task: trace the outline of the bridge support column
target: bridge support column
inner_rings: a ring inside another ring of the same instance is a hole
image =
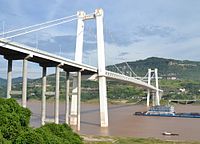
[[[107,99],[107,91],[106,82],[106,78],[102,76],[102,78],[100,75],[99,80],[99,89],[100,105],[100,117],[101,127],[108,127],[108,114]]]
[[[27,65],[28,61],[27,58],[24,58],[23,61],[23,75],[22,90],[22,106],[26,108],[27,94]]]
[[[78,12],[77,13],[78,20],[77,27],[77,31],[76,44],[75,57],[75,61],[79,63],[82,63],[83,44],[84,25],[84,21],[85,13],[86,12],[80,11]],[[71,113],[70,124],[73,125],[77,125],[77,76],[74,76],[73,79],[73,85],[72,96]]]
[[[161,100],[163,95],[163,91],[160,91],[159,94],[159,100]]]
[[[156,88],[156,105],[160,105],[160,99],[159,92],[158,79],[158,69],[155,69],[155,74]]]
[[[45,66],[41,69],[43,69],[42,74],[42,101],[41,116],[41,124],[44,125],[45,124],[46,114],[46,75],[47,71],[46,73],[47,69]]]
[[[78,95],[77,100],[77,115],[78,113],[77,118],[77,130],[80,131],[80,112],[81,98],[81,73],[79,70],[77,78],[77,85],[78,83],[77,87],[78,85],[77,92],[77,97]]]
[[[150,99],[150,90],[148,88],[147,95],[147,107],[149,107]]]
[[[149,107],[150,97],[150,89],[148,89],[147,94],[147,107]],[[151,69],[148,69],[148,83],[150,86],[151,80]]]
[[[55,96],[55,108],[53,109],[55,109],[54,113],[55,111],[54,117],[55,115],[55,120],[54,120],[57,125],[59,122],[59,96],[60,90],[59,92],[60,85],[59,87],[60,77],[60,69],[58,65],[56,68],[56,81]]]
[[[73,76],[73,84],[72,97],[71,106],[70,121],[70,125],[77,125],[77,72],[75,76]]]
[[[66,86],[65,91],[66,89],[66,95],[65,108],[65,123],[68,124],[69,124],[69,93],[70,83],[69,76],[69,72],[66,72]]]
[[[12,60],[10,59],[8,59],[8,65],[7,78],[7,98],[11,98],[11,94],[9,93],[11,93],[12,81]]]
[[[108,127],[108,115],[107,98],[107,90],[106,81],[105,72],[106,74],[105,65],[105,55],[104,42],[103,25],[103,10],[101,9],[96,9],[95,12],[97,28],[97,41],[98,59],[98,66],[99,84],[99,88],[100,106],[100,115],[101,127]]]
[[[153,92],[152,95],[152,105],[155,106],[155,92]]]

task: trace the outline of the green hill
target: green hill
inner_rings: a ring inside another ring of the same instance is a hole
[[[126,75],[130,75],[131,71],[129,67],[139,76],[143,77],[147,72],[149,67],[150,69],[158,68],[159,77],[163,77],[159,81],[159,86],[164,92],[163,98],[164,96],[168,99],[187,99],[200,98],[200,62],[188,61],[184,61],[152,57],[144,60],[140,60],[131,62],[126,62],[114,65],[109,66],[105,69],[116,72],[120,71]],[[117,81],[118,82],[112,81],[107,81],[108,95],[108,100],[125,100],[129,102],[137,101],[139,99],[146,97],[146,91],[143,90],[135,86]],[[98,99],[98,82],[92,81],[83,80],[82,83],[81,100],[83,101],[94,100]],[[28,79],[28,99],[30,98],[37,99],[41,99],[41,82],[42,84],[41,78],[37,79]],[[55,91],[55,74],[47,76],[47,91]],[[60,91],[60,98],[65,100],[65,74],[61,72]],[[21,82],[21,78],[13,79],[13,90],[21,90],[22,85]],[[2,82],[0,86],[0,97],[5,97],[6,93],[6,80],[1,79]],[[183,93],[180,92],[180,89],[185,89],[185,92]],[[19,98],[22,96],[14,96]],[[51,98],[52,97],[46,97]]]
[[[4,79],[0,78],[0,86],[2,86],[6,85],[7,81]]]
[[[116,63],[117,68],[113,65],[107,66],[107,70],[110,70],[115,72],[119,72],[119,70],[124,73],[124,74],[129,75],[131,74],[131,71],[128,66],[128,64],[131,68],[137,75],[142,77],[143,76],[147,73],[147,69],[149,68],[154,69],[154,68],[158,68],[158,70],[159,76],[163,78],[164,79],[171,79],[172,77],[177,79],[186,80],[200,80],[200,62],[184,60],[165,59],[163,58],[152,57],[144,60],[140,60],[131,62],[125,62],[117,64]],[[118,67],[119,69],[118,71],[117,69]]]

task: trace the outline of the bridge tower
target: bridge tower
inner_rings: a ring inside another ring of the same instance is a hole
[[[152,96],[153,98],[152,97],[153,106],[156,105],[160,105],[160,94],[159,90],[158,77],[158,70],[157,68],[153,70],[152,69],[148,69],[148,85],[151,85],[152,76],[152,72],[154,74],[156,89],[155,93],[154,91]],[[147,107],[149,107],[150,100],[150,96],[151,92],[148,88],[147,95]]]
[[[105,64],[105,54],[104,41],[103,24],[103,10],[101,9],[96,9],[95,12],[97,28],[97,41],[98,59],[98,69],[99,85],[99,89],[100,107],[100,115],[101,127],[108,127],[108,115],[107,98],[107,91],[106,80],[105,73],[106,75]]]
[[[148,88],[147,93],[147,107],[149,107],[150,97],[150,90]],[[151,82],[151,69],[148,69],[148,83],[150,86]]]
[[[100,107],[100,121],[101,127],[108,127],[108,117],[107,98],[107,92],[106,81],[105,72],[106,74],[105,65],[105,56],[104,43],[103,24],[103,10],[101,9],[96,9],[94,15],[90,16],[86,16],[86,14],[82,11],[78,12],[78,18],[77,33],[76,46],[75,57],[75,61],[79,63],[82,63],[83,41],[84,25],[84,21],[87,20],[92,19],[96,19],[97,35],[97,42],[98,62],[98,69],[99,87]],[[78,102],[77,95],[77,89],[81,89],[77,87],[77,81],[76,74],[73,78],[73,85],[72,98],[71,111],[70,124],[73,125],[79,125],[80,127],[80,123],[77,120],[78,116],[78,112],[80,105],[80,101],[78,105],[77,102]]]
[[[77,14],[78,18],[77,29],[76,46],[75,55],[75,61],[79,63],[82,63],[82,59],[83,55],[82,57],[83,49],[83,42],[84,28],[84,24],[85,12],[81,11],[78,11]],[[70,124],[73,125],[77,125],[78,109],[78,104],[77,106],[78,102],[77,100],[78,96],[78,86],[77,88],[78,84],[77,82],[78,78],[77,80],[78,73],[76,73],[75,75],[74,73],[73,79],[73,83],[72,98],[71,111]]]

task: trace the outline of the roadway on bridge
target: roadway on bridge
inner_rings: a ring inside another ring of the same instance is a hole
[[[76,63],[76,62],[59,56],[51,54],[47,52],[43,51],[33,48],[17,43],[7,41],[3,40],[0,40],[0,54],[4,56],[6,59],[21,60],[29,56],[28,60],[32,62],[38,63],[42,66],[53,67],[55,67],[60,64],[62,65],[61,68],[68,72],[74,72],[82,70],[82,74],[92,74],[97,73],[97,68],[88,65],[82,64]]]

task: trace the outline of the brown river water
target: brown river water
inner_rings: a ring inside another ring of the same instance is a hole
[[[200,118],[182,118],[162,117],[158,117],[136,116],[132,114],[137,111],[145,111],[146,109],[145,105],[132,105],[128,104],[114,105],[109,105],[109,128],[100,128],[99,113],[99,104],[89,104],[81,103],[81,129],[80,134],[92,135],[111,136],[115,136],[138,137],[144,137],[142,138],[152,137],[161,139],[174,140],[187,140],[200,141]],[[41,103],[38,101],[28,101],[27,106],[31,109],[32,113],[31,122],[31,126],[37,127],[40,126],[40,119]],[[176,105],[175,108],[176,112],[200,112],[200,106],[192,105]],[[53,117],[54,113],[54,103],[47,103],[47,118]],[[64,102],[60,102],[60,123],[64,122],[64,111],[65,107]],[[166,132],[165,131],[179,134],[179,136],[163,136],[161,132]]]

